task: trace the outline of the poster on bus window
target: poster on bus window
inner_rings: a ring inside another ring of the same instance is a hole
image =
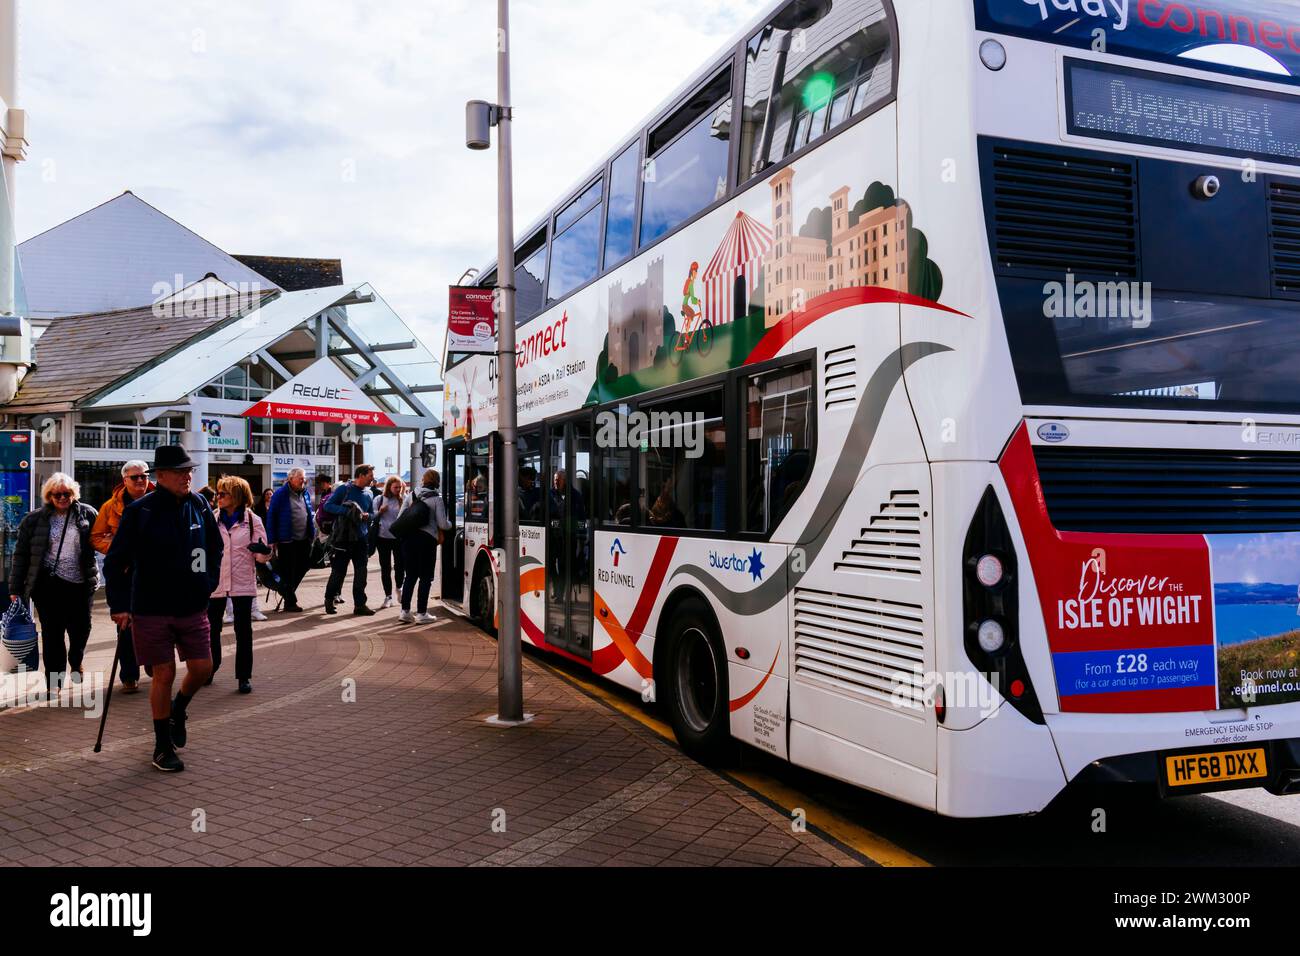
[[[1127,713],[1226,709],[1300,701],[1300,533],[1257,533],[1195,536],[1131,536],[1124,546],[1094,547],[1075,563],[1060,566],[1060,576],[1042,569],[1041,579],[1059,589],[1045,608],[1062,711]],[[1076,536],[1101,544],[1104,536]]]
[[[1239,706],[1244,702],[1262,705],[1300,700],[1300,533],[1208,535],[1214,584],[1214,609],[1219,675],[1220,707]]]
[[[1025,432],[1009,448],[1001,464],[1025,540],[1045,624],[1062,713],[1167,713],[1220,710],[1300,701],[1300,533],[1183,534],[1062,532],[1052,525]]]

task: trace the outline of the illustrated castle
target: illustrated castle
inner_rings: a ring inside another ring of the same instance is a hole
[[[854,225],[849,225],[851,207],[847,185],[832,194],[832,227],[830,255],[824,238],[796,235],[793,186],[794,166],[787,167],[770,180],[775,241],[772,257],[765,264],[766,326],[774,326],[785,314],[802,308],[810,300],[824,293],[853,287],[874,286],[900,291],[908,290],[907,263],[907,225],[910,209],[904,201],[865,212]]]
[[[625,292],[621,281],[613,283],[609,289],[608,360],[622,374],[633,373],[653,365],[655,352],[664,342],[664,261],[661,257],[649,263],[646,280]]]

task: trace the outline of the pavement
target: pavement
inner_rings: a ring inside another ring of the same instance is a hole
[[[791,817],[738,781],[697,765],[647,727],[529,655],[524,662],[525,699],[534,721],[508,730],[485,723],[496,710],[497,643],[440,607],[434,625],[400,625],[395,607],[370,618],[354,618],[347,603],[331,618],[321,610],[325,571],[312,571],[299,595],[309,614],[277,615],[254,625],[254,693],[235,693],[233,633],[226,627],[223,670],[191,703],[185,772],[167,775],[150,768],[152,735],[145,678],[137,695],[113,693],[102,753],[91,752],[98,726],[94,697],[74,707],[66,691],[60,707],[17,701],[12,681],[0,701],[0,864],[34,866],[641,865],[857,866],[870,861],[822,832],[793,827]],[[90,688],[108,678],[115,632],[99,597],[85,666]],[[371,565],[370,594],[380,592],[377,565]]]

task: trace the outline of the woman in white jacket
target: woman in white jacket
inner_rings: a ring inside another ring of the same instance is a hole
[[[208,609],[214,676],[221,663],[221,636],[223,614],[228,597],[233,604],[236,645],[236,676],[240,693],[250,693],[253,657],[252,642],[252,608],[257,589],[256,564],[269,561],[270,555],[255,554],[248,549],[254,542],[266,545],[267,537],[262,521],[253,511],[253,497],[250,486],[243,478],[226,476],[217,483],[217,523],[224,547],[218,588],[210,597]]]
[[[402,590],[400,621],[404,623],[430,623],[437,619],[427,613],[428,599],[436,566],[438,547],[444,532],[451,527],[442,498],[439,493],[440,475],[435,469],[428,469],[423,475],[420,487],[407,496],[403,504],[403,511],[413,506],[417,498],[429,509],[429,521],[405,536],[401,541],[405,553],[406,575]],[[411,600],[418,582],[418,615],[411,615]]]

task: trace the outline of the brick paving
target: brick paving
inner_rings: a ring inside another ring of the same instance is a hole
[[[0,709],[0,865],[540,866],[858,865],[858,861],[814,833],[792,833],[789,819],[724,778],[698,765],[638,723],[602,705],[526,656],[525,699],[536,721],[507,731],[483,722],[496,708],[496,643],[440,608],[441,626],[401,626],[393,609],[359,620],[345,604],[334,618],[319,610],[325,572],[313,571],[301,595],[311,613],[255,624],[254,694],[235,694],[233,636],[227,627],[224,669],[191,705],[184,773],[164,776],[148,766],[153,738],[146,693],[113,696],[103,752],[91,753],[98,722],[72,707],[22,706]],[[112,662],[113,627],[99,603],[86,666],[88,676]],[[378,569],[371,567],[371,594],[378,592]]]

